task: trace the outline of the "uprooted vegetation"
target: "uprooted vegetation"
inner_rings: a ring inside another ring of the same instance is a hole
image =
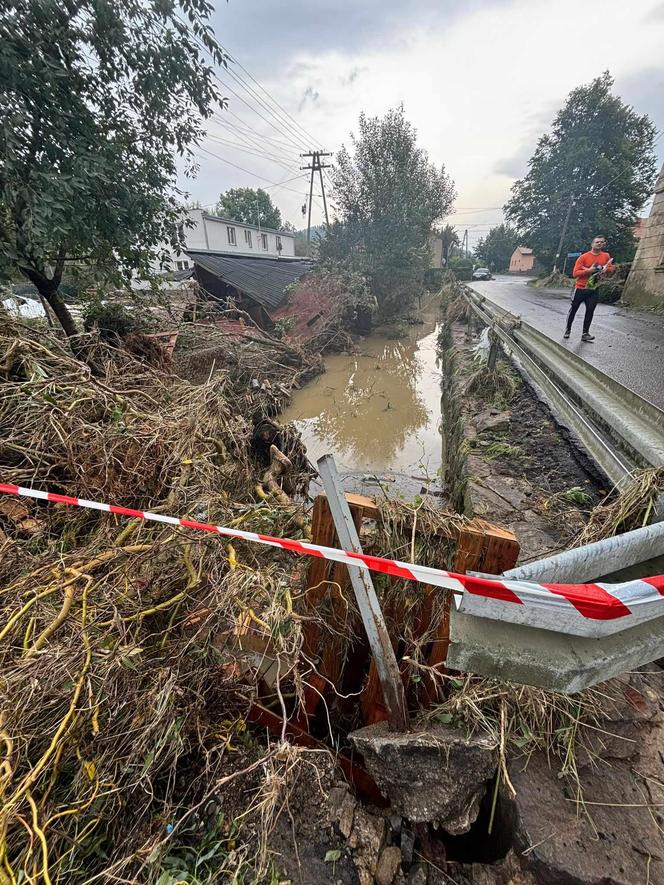
[[[209,801],[224,779],[262,755],[237,736],[252,690],[238,678],[224,648],[233,646],[232,631],[245,618],[257,618],[281,637],[277,646],[287,654],[297,648],[300,625],[289,613],[292,563],[259,548],[236,551],[232,545],[164,525],[148,525],[84,511],[24,504],[20,499],[0,501],[1,538],[0,579],[3,589],[2,661],[3,819],[0,853],[3,882],[44,874],[44,881],[77,882],[99,873],[157,881],[164,845],[190,840],[193,809]],[[277,440],[296,466],[282,485],[295,494],[309,478],[298,438],[268,420],[299,374],[311,367],[303,357],[298,368],[282,366],[259,345],[229,341],[212,358],[218,367],[211,373],[209,353],[202,356],[203,380],[196,384],[151,368],[119,349],[92,342],[95,362],[105,373],[97,378],[55,338],[7,322],[0,336],[3,400],[1,457],[3,481],[206,521],[301,536],[300,509],[275,500],[269,489],[270,447]],[[230,849],[238,828],[226,808],[212,814],[212,828],[224,837],[214,851],[214,873],[233,875],[254,861],[254,848]],[[229,759],[230,749],[239,739],[240,751]],[[264,797],[254,796],[259,815]]]

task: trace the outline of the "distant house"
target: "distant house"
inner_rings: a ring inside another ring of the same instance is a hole
[[[439,268],[443,266],[443,248],[442,239],[440,234],[430,233],[429,238],[429,246],[431,250],[431,257],[430,268]]]
[[[182,235],[184,240],[184,247],[181,252],[171,252],[167,263],[169,280],[195,279],[200,286],[204,296],[225,304],[232,304],[248,313],[261,327],[268,329],[275,326],[271,314],[286,300],[286,289],[312,269],[312,262],[295,257],[295,233],[236,221],[230,218],[208,214],[201,209],[187,209],[184,214]]]
[[[510,260],[509,273],[533,273],[535,266],[535,256],[532,249],[522,246],[518,246],[514,251]]]
[[[236,221],[229,218],[209,214],[200,209],[188,209],[186,213],[186,222],[183,226],[183,234],[185,245],[185,253],[190,250],[211,252],[221,254],[268,258],[295,257],[295,233],[275,230],[256,225]],[[177,271],[185,270],[192,265],[186,254],[172,252],[170,260],[172,270]]]
[[[623,293],[623,300],[629,303],[650,305],[664,302],[664,165],[655,186],[655,197],[650,214],[639,241],[636,253]]]

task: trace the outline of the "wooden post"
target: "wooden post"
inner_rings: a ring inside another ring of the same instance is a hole
[[[335,686],[339,679],[343,657],[343,650],[340,646],[340,637],[332,635],[321,650],[321,644],[324,636],[328,636],[316,621],[312,620],[306,623],[303,629],[303,651],[309,659],[319,659],[318,671],[308,677],[309,686],[305,687],[303,700],[296,721],[299,727],[307,729],[309,720],[314,716],[323,696],[330,691],[330,682]],[[320,607],[326,596],[330,593],[332,611],[339,616],[346,607],[342,598],[350,583],[347,567],[340,563],[333,563],[322,558],[312,557],[308,567],[305,603],[307,610],[313,611]],[[315,498],[312,516],[312,543],[334,547],[339,543],[326,494],[322,492]],[[377,519],[379,512],[375,502],[366,496],[351,494],[345,494],[356,527],[359,531],[363,518]]]
[[[400,731],[406,730],[408,725],[408,714],[405,702],[405,696],[399,670],[384,619],[370,575],[362,569],[349,566],[348,570],[352,586],[373,657],[376,664],[391,728]],[[361,553],[362,549],[340,481],[332,455],[325,455],[317,461],[318,471],[329,499],[330,507],[341,545],[343,549]]]
[[[477,519],[474,524],[462,527],[459,536],[453,570],[458,573],[465,573],[469,571],[480,571],[490,574],[501,574],[516,564],[520,547],[513,532],[493,526]],[[446,595],[443,605],[443,615],[433,642],[428,662],[431,667],[436,667],[443,672],[441,668],[447,658],[450,639],[450,608],[452,604],[452,592],[443,591]],[[433,701],[438,693],[439,685],[429,685],[428,700]]]

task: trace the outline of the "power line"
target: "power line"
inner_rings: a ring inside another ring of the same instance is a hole
[[[245,91],[249,95],[255,99],[261,107],[265,109],[289,135],[292,134],[303,146],[306,142],[301,141],[302,136],[294,129],[290,125],[285,119],[271,108],[252,87],[247,85],[243,79],[234,71],[230,67],[227,70],[229,74]]]
[[[234,134],[244,142],[248,146],[259,151],[261,153],[267,153],[265,145],[265,137],[260,133],[254,130],[256,138],[252,135],[246,135],[235,127],[229,125],[229,121],[221,119],[217,114],[213,115],[215,122],[223,125],[229,132]],[[297,171],[298,167],[295,160],[289,161],[287,157],[283,155],[283,148],[274,148],[271,155],[273,157],[280,151],[279,160],[286,160],[280,164],[290,171]],[[232,111],[227,112],[235,118],[239,119]],[[287,147],[288,151],[293,151],[292,145]]]
[[[265,94],[273,103],[274,105],[282,111],[303,134],[308,141],[312,141],[322,148],[322,144],[297,121],[260,83],[228,50],[222,47],[232,61],[247,74],[247,75]]]
[[[275,146],[281,150],[285,149],[289,151],[292,150],[292,146],[279,138],[260,132],[253,127],[237,115],[227,110],[225,114],[228,114],[238,121],[243,125],[232,124],[226,119],[217,114],[214,115],[214,119],[221,125],[238,134],[243,133],[249,136],[257,136],[263,141],[271,142]]]
[[[286,171],[295,171],[294,168],[286,165],[277,157],[249,146],[230,141],[208,133],[207,138],[231,148],[248,154],[252,156],[260,157],[278,165]]]
[[[281,187],[294,193],[301,195],[301,191],[298,191],[292,188],[284,187],[284,183],[307,177],[303,175],[296,176],[291,179],[287,179],[283,182],[274,182],[270,179],[231,161],[199,145],[198,149],[212,157],[250,175],[261,179],[270,183],[270,187]]]
[[[221,79],[213,67],[212,74],[220,85],[225,89],[229,90],[233,95],[278,132],[280,131],[273,122],[268,119],[258,110],[250,104],[227,83]],[[282,124],[282,129],[280,134],[285,134],[288,139],[297,150],[301,150],[305,143],[294,140],[291,134],[290,127],[286,124]],[[208,49],[194,34],[192,38],[203,52],[207,53],[210,58],[215,61]],[[251,96],[250,88],[245,85],[237,75],[228,68],[225,68],[233,77]],[[265,108],[279,121],[279,119],[269,108]],[[187,25],[180,18],[182,24]],[[262,106],[266,107],[264,101]]]
[[[216,78],[223,87],[227,89],[240,101],[254,113],[262,119],[266,123],[279,131],[275,125],[259,110],[250,104],[230,86],[222,80],[219,76],[215,74]],[[288,131],[284,133],[291,142],[293,146],[298,150],[302,150],[302,145],[293,139]]]

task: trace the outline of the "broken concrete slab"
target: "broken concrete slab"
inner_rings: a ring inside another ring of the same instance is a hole
[[[458,873],[453,867],[450,871],[450,875],[461,885],[461,875],[465,881],[474,885],[541,885],[541,880],[536,879],[532,873],[522,870],[518,860],[514,852],[511,849],[505,859],[499,862],[491,864],[484,864],[460,865],[462,873]],[[440,885],[449,885],[443,879]]]
[[[331,788],[328,799],[328,824],[336,826],[343,837],[348,839],[352,831],[355,809],[357,801],[345,784]]]
[[[491,432],[500,432],[509,430],[511,425],[511,415],[509,411],[501,411],[491,408],[480,413],[474,418],[473,422],[479,434]]]
[[[640,729],[641,750],[638,765],[629,760],[619,760],[592,770],[586,768],[581,779],[583,805],[577,803],[577,785],[551,768],[544,753],[533,753],[526,767],[520,759],[511,767],[510,775],[517,794],[515,799],[506,801],[506,807],[513,817],[515,847],[520,856],[521,867],[535,875],[536,881],[550,885],[565,883],[576,885],[633,885],[637,882],[664,883],[664,841],[656,813],[664,803],[664,789],[661,776],[661,755],[664,751],[664,719],[658,716],[658,722]]]
[[[347,845],[352,849],[353,857],[360,885],[373,885],[385,831],[385,819],[369,814],[360,804],[355,807],[353,825]]]
[[[498,752],[496,742],[488,737],[469,737],[461,730],[439,725],[418,733],[391,733],[385,721],[362,729],[350,734],[350,740],[363,758],[366,766],[382,793],[388,797],[395,811],[413,822],[436,822],[449,833],[456,834],[468,831],[478,814],[480,802],[486,791],[488,782],[495,772]]]
[[[392,885],[400,868],[401,862],[401,852],[399,848],[395,846],[386,846],[381,852],[376,869],[375,878],[376,885]]]
[[[601,686],[603,714],[606,718],[598,729],[585,734],[583,746],[577,756],[577,767],[581,770],[588,766],[597,766],[597,760],[632,759],[638,756],[642,748],[643,729],[657,717],[660,711],[660,693],[658,689],[664,684],[662,680],[664,673],[654,675],[631,672],[615,678]]]

